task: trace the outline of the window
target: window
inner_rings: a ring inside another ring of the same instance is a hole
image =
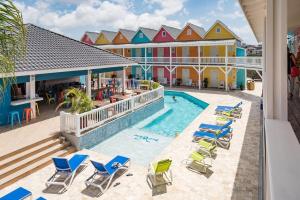
[[[147,48],[147,51],[149,54],[152,53],[152,48]]]
[[[139,38],[143,38],[143,33],[141,33],[143,32],[139,33]]]
[[[123,39],[123,35],[121,33],[119,38],[122,39]]]
[[[187,35],[190,35],[188,36],[192,35],[192,30],[191,29],[187,29]]]
[[[218,26],[218,28],[216,28],[216,32],[219,33],[221,32],[221,30]]]
[[[163,31],[162,33],[162,37],[166,37],[166,31]]]
[[[176,48],[174,47],[171,48],[172,54],[175,54]]]

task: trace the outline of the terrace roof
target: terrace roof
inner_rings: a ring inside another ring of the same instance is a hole
[[[27,31],[26,45],[27,45],[26,55],[22,58],[17,59],[15,70],[17,74],[39,74],[66,71],[73,71],[93,69],[112,67],[118,67],[136,64],[134,61],[98,48],[85,44],[81,42],[31,24],[26,25]]]

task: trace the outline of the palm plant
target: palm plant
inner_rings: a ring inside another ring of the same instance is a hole
[[[68,110],[72,113],[78,113],[78,114],[82,113],[87,112],[93,109],[94,107],[93,103],[90,97],[84,92],[79,89],[75,88],[71,88],[67,90],[66,94],[67,98],[61,103],[57,106],[56,111],[61,107],[64,105],[71,105],[70,109]]]
[[[1,100],[7,86],[15,82],[16,78],[15,77],[15,65],[17,58],[20,59],[22,58],[25,52],[26,32],[23,22],[22,14],[21,13],[12,2],[11,0],[0,0],[0,77],[1,81],[0,88],[0,100]]]

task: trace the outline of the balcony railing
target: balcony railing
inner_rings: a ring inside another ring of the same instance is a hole
[[[200,66],[207,65],[216,65],[220,66],[225,65],[240,67],[251,68],[255,68],[262,69],[262,58],[260,57],[171,57],[173,58],[167,57],[132,57],[130,58],[141,64],[165,65],[170,65],[170,62],[173,66],[176,65],[202,65]]]
[[[130,98],[113,103],[107,105],[84,113],[79,114],[75,114],[69,113],[62,111],[60,114],[60,126],[61,132],[71,133],[75,133],[78,138],[81,134],[83,132],[101,125],[108,121],[119,117],[135,110],[139,108],[164,96],[164,87],[160,86],[159,88],[149,91],[143,93],[135,96],[131,96]]]

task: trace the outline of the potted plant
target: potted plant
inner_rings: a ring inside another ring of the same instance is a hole
[[[203,84],[204,82],[204,88],[208,88],[208,78],[204,78]]]
[[[61,107],[64,105],[71,105],[70,109],[69,107],[69,112],[73,114],[80,114],[92,110],[94,107],[93,103],[91,99],[85,92],[80,90],[80,89],[75,88],[71,88],[67,90],[66,94],[65,94],[67,98],[61,103],[57,106],[56,111]],[[86,119],[86,118],[82,119],[81,119],[80,123],[81,127],[82,128],[87,126],[87,120],[83,120]]]
[[[177,78],[176,81],[176,86],[180,86],[182,82],[182,79],[181,78]]]

